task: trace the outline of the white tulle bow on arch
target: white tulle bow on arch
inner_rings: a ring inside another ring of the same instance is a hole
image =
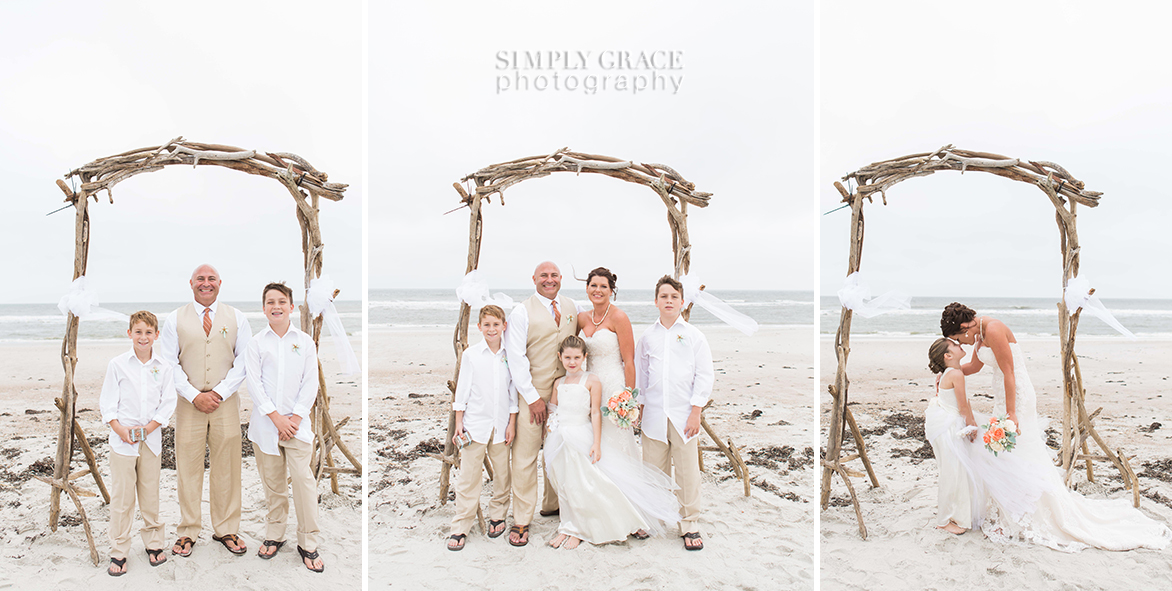
[[[862,272],[856,271],[846,277],[843,287],[837,293],[842,306],[865,318],[871,318],[886,313],[901,309],[911,309],[911,296],[903,292],[892,290],[872,299],[870,289]]]
[[[119,320],[125,322],[129,322],[129,316],[115,311],[99,307],[97,294],[88,284],[86,276],[81,276],[72,282],[69,291],[59,300],[58,307],[62,314],[66,316],[71,312],[80,320],[88,321],[101,320]]]
[[[1068,281],[1067,286],[1064,291],[1064,300],[1069,314],[1073,314],[1080,308],[1103,321],[1120,333],[1131,339],[1137,338],[1131,331],[1118,322],[1097,296],[1090,294],[1090,281],[1080,277],[1074,277]]]
[[[514,301],[508,295],[499,292],[490,296],[490,291],[486,280],[482,279],[478,269],[475,269],[465,275],[460,285],[456,290],[457,297],[463,302],[475,309],[488,305],[496,305],[502,307],[507,313],[514,305]]]
[[[722,321],[743,333],[750,336],[756,332],[759,324],[751,318],[736,310],[718,298],[700,289],[701,283],[698,277],[694,275],[684,275],[679,278],[684,290],[685,304],[694,303],[709,312]]]
[[[335,285],[327,274],[312,280],[306,294],[306,302],[310,312],[311,319],[321,315],[334,341],[343,374],[348,375],[355,375],[361,372],[359,363],[335,306],[333,302]]]

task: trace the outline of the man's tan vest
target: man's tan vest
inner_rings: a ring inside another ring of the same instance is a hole
[[[187,376],[190,384],[201,392],[206,392],[218,384],[226,375],[231,368],[235,359],[235,347],[237,336],[236,310],[225,304],[216,304],[215,312],[210,334],[205,335],[203,328],[203,317],[197,314],[194,302],[177,310],[177,327],[179,354],[179,364]],[[222,397],[231,393],[221,392]]]
[[[572,301],[560,295],[557,299],[562,318],[560,326],[555,325],[553,317],[540,298],[535,294],[524,302],[529,321],[526,345],[526,356],[530,365],[530,372],[533,386],[545,397],[549,396],[554,380],[566,374],[557,353],[558,345],[567,337],[577,333],[576,310]]]

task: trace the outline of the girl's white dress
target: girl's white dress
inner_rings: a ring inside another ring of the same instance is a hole
[[[959,434],[966,424],[959,412],[954,389],[939,389],[925,411],[925,433],[931,445],[939,468],[937,526],[945,526],[951,521],[966,529],[973,528],[973,515],[978,512],[974,502],[973,489],[977,487],[968,468],[970,461],[961,457],[972,454],[972,446]],[[946,368],[941,379],[951,371],[957,371],[952,368]]]
[[[590,391],[584,386],[588,374],[584,374],[573,383],[563,383],[557,386],[558,404],[548,423],[550,431],[544,444],[545,462],[550,478],[558,492],[561,524],[558,531],[595,544],[623,541],[640,528],[652,534],[662,533],[679,521],[678,502],[674,493],[675,484],[660,471],[623,451],[623,446],[604,427],[601,442],[601,459],[593,464],[589,457],[594,438],[590,415],[591,409]]]

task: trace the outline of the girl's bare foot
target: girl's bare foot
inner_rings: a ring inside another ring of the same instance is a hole
[[[580,544],[581,540],[578,538],[571,536],[566,536],[566,539],[562,545],[566,549],[575,549]]]
[[[559,533],[555,538],[548,543],[550,547],[556,548],[560,548],[569,536],[563,533]]]
[[[950,521],[949,523],[944,526],[938,526],[938,529],[941,529],[953,534],[959,535],[964,533],[968,530],[962,528],[955,523]]]

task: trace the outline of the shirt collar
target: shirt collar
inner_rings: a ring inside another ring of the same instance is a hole
[[[158,347],[152,347],[151,358],[145,363],[140,363],[133,347],[133,345],[127,354],[128,361],[132,361],[142,366],[145,366],[153,364],[161,364],[162,362],[158,354]]]
[[[502,337],[502,342],[500,347],[497,352],[493,353],[489,347],[486,340],[483,340],[469,347],[469,350],[473,350],[474,353],[485,353],[494,357],[499,357],[505,354],[505,347]]]
[[[291,322],[289,328],[284,337],[277,336],[270,325],[266,323],[265,327],[257,334],[256,338],[260,338],[267,334],[271,335],[275,338],[279,339],[287,338],[296,333],[300,333],[302,332]]]
[[[554,300],[546,297],[540,294],[535,292],[535,294],[547,309],[549,309],[551,305]]]
[[[194,305],[197,316],[203,316],[205,309],[211,309],[214,314],[217,309],[217,302],[215,301],[209,306],[205,306],[201,304],[197,301],[193,300]]]
[[[670,330],[678,325],[684,324],[686,325],[685,321],[683,320],[682,315],[677,316],[676,321],[669,327],[664,327],[658,318],[654,324],[664,330]]]

